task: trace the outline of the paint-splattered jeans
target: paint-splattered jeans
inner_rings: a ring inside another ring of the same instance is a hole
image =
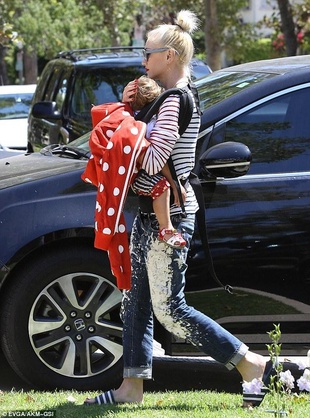
[[[152,379],[153,327],[153,312],[159,321],[168,331],[181,338],[186,338],[208,355],[232,369],[246,353],[248,348],[236,338],[207,316],[187,305],[184,297],[185,275],[187,268],[186,259],[188,251],[188,246],[182,249],[172,249],[157,239],[158,231],[157,221],[151,216],[142,216],[138,215],[134,222],[131,239],[132,279],[132,286],[131,290],[124,292],[121,314],[124,323],[123,334],[124,358],[124,377],[129,377],[148,379]],[[187,218],[172,217],[173,224],[180,231],[189,245],[194,229],[195,215],[188,215]]]

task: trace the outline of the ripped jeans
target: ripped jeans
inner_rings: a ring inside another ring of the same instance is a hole
[[[173,225],[180,231],[187,242],[187,246],[181,249],[173,249],[157,239],[158,231],[158,225],[154,215],[142,215],[138,214],[134,222],[131,238],[132,288],[124,293],[121,312],[123,323],[124,370],[123,378],[135,378],[152,379],[153,327],[153,314],[166,329],[177,337],[185,338],[198,347],[202,351],[230,369],[234,368],[247,352],[248,347],[210,318],[186,304],[184,292],[185,282],[185,275],[187,268],[186,259],[189,245],[194,231],[195,215],[188,215],[185,219],[178,216],[172,216]]]

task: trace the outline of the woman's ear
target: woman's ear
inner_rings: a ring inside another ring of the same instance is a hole
[[[169,63],[173,61],[174,61],[174,60],[176,56],[176,51],[172,49],[170,49],[169,51],[168,49],[167,56],[167,60]]]
[[[174,55],[174,51],[170,49],[169,51],[168,49],[167,56],[167,60],[169,63],[173,61]]]

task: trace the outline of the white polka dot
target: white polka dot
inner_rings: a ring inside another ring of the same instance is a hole
[[[103,192],[104,188],[104,185],[100,183],[99,186],[99,192]]]
[[[120,189],[116,187],[115,187],[113,191],[113,195],[116,196],[118,196],[120,193]]]
[[[113,216],[115,212],[115,209],[113,208],[109,208],[107,212],[108,216]]]
[[[123,253],[124,249],[125,248],[121,245],[119,245],[118,249],[119,253]]]
[[[114,132],[113,130],[109,129],[106,131],[106,136],[109,138],[111,138]]]
[[[132,127],[130,130],[130,131],[132,135],[136,135],[140,132],[139,131],[137,127]]]
[[[122,273],[123,273],[124,270],[122,266],[119,266],[121,274]]]
[[[125,146],[123,150],[125,154],[130,154],[131,150],[131,148],[128,144],[127,146]]]
[[[92,183],[90,179],[89,178],[85,178],[85,182],[90,183]]]
[[[124,166],[120,166],[118,170],[118,173],[121,175],[125,174],[125,170],[126,171]]]
[[[112,141],[109,141],[106,147],[106,149],[112,149],[114,145]]]
[[[101,207],[101,206],[97,200],[96,202],[96,209],[99,213],[100,212],[102,208]]]
[[[111,229],[109,228],[104,228],[102,232],[104,233],[102,234],[107,234],[107,235],[111,234]]]
[[[126,225],[120,224],[118,229],[120,233],[124,233],[126,229],[125,226]]]
[[[103,165],[102,169],[104,170],[102,171],[108,171],[109,167],[109,164],[106,162],[104,162]]]
[[[94,225],[95,230],[98,231],[98,225],[97,220]]]

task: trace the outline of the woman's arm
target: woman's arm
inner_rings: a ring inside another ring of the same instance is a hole
[[[179,127],[178,122],[179,116],[180,100],[179,96],[169,96],[160,107],[156,122],[148,140],[150,144],[141,159],[141,166],[148,174],[153,175],[161,171],[166,163],[179,136]]]
[[[181,204],[180,200],[177,186],[171,174],[168,164],[165,164],[165,165],[161,171],[161,172],[170,184],[171,188],[174,198],[174,204],[176,204],[178,206],[182,205]],[[182,197],[183,202],[185,202],[186,198],[186,191],[184,187],[180,184],[180,189]]]

